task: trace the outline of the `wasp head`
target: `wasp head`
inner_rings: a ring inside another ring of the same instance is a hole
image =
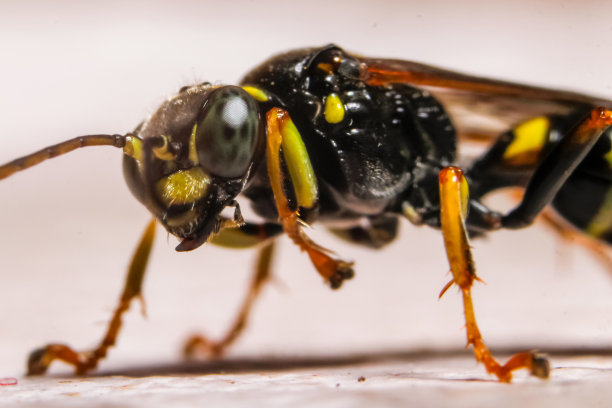
[[[134,196],[154,214],[169,232],[182,240],[176,251],[186,251],[194,249],[206,242],[223,224],[221,213],[226,206],[236,206],[234,218],[238,223],[241,219],[235,198],[244,188],[252,171],[263,154],[265,129],[257,104],[254,99],[241,88],[233,86],[212,87],[209,83],[184,88],[175,96],[165,101],[151,117],[136,129],[134,136],[140,141],[140,151],[124,158],[124,174],[128,185]]]

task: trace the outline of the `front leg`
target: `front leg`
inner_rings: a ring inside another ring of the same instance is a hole
[[[223,336],[217,340],[213,340],[200,334],[192,335],[186,342],[183,350],[184,354],[188,359],[196,355],[202,355],[217,358],[223,356],[226,351],[243,333],[247,326],[254,305],[256,301],[261,293],[264,286],[270,279],[271,275],[271,266],[273,255],[275,242],[271,240],[263,243],[259,250],[252,279],[247,293],[232,324]]]
[[[81,375],[95,368],[100,360],[106,357],[109,348],[115,345],[122,323],[122,316],[129,309],[131,301],[135,298],[142,298],[142,284],[155,234],[156,221],[152,220],[148,225],[132,258],[121,297],[103,339],[95,349],[83,352],[76,351],[64,344],[50,344],[31,353],[28,362],[28,375],[43,375],[54,360],[59,360],[74,366],[76,374]]]
[[[318,196],[318,188],[315,174],[300,134],[286,111],[279,108],[272,108],[267,114],[267,145],[266,154],[268,173],[276,204],[277,210],[285,232],[301,250],[306,251],[318,272],[333,289],[339,288],[344,280],[352,278],[354,274],[352,267],[353,263],[334,258],[330,255],[331,251],[316,244],[304,233],[301,227],[298,212],[290,209],[283,187],[283,175],[281,167],[280,151],[282,147],[284,157],[296,195],[297,202],[299,207],[310,209],[316,207]]]
[[[271,266],[274,250],[274,240],[283,230],[278,224],[270,223],[257,224],[253,223],[244,223],[237,227],[223,229],[213,236],[211,243],[228,248],[239,249],[258,247],[258,256],[252,279],[247,293],[232,324],[220,339],[214,340],[200,334],[192,335],[185,343],[183,350],[184,355],[188,358],[198,355],[213,357],[221,357],[226,351],[242,334],[246,328],[254,305],[264,286],[271,278]]]

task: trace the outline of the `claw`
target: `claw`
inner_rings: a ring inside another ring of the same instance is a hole
[[[531,375],[543,379],[549,378],[550,374],[550,364],[548,360],[544,354],[540,353],[532,353],[532,358]]]
[[[336,270],[329,279],[329,284],[332,289],[336,289],[340,288],[344,280],[351,279],[354,277],[353,262],[336,261]]]
[[[183,349],[183,354],[185,358],[192,359],[198,356],[205,356],[212,359],[219,358],[224,354],[224,347],[218,343],[211,341],[205,337],[196,335],[187,340]]]
[[[47,354],[46,348],[40,348],[31,352],[28,358],[27,367],[28,368],[27,373],[28,376],[38,375],[42,375],[48,370],[49,363],[44,361]]]

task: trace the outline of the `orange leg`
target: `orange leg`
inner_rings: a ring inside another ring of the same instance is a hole
[[[285,232],[302,251],[306,251],[318,272],[330,285],[334,289],[339,288],[344,280],[352,278],[354,273],[352,267],[353,263],[334,258],[330,255],[331,251],[316,244],[302,231],[298,212],[290,209],[283,187],[283,174],[281,168],[280,150],[283,143],[283,138],[288,132],[287,128],[293,125],[287,112],[278,108],[273,108],[267,114],[267,129],[268,143],[266,155],[269,178],[274,195],[279,216]],[[298,204],[300,204],[299,191],[296,187],[301,180],[295,180],[292,174],[292,181],[298,197]],[[317,205],[313,200],[311,206]],[[289,160],[286,154],[284,159]],[[287,163],[290,166],[296,163]],[[309,181],[314,182],[306,179],[305,183]]]
[[[148,225],[135,252],[131,262],[123,291],[118,305],[109,324],[105,335],[99,345],[93,350],[85,352],[78,352],[66,345],[60,344],[50,344],[31,353],[28,362],[28,375],[35,375],[44,374],[53,360],[59,360],[74,366],[77,374],[84,374],[88,371],[95,368],[100,360],[106,357],[109,348],[115,345],[122,323],[122,316],[129,308],[131,301],[135,298],[142,298],[142,284],[151,249],[155,234],[156,221],[152,220]]]
[[[247,294],[236,318],[234,322],[225,335],[220,340],[214,341],[200,335],[195,335],[188,339],[184,347],[184,353],[186,357],[191,357],[198,354],[214,357],[220,357],[224,354],[226,349],[231,346],[244,331],[247,325],[254,303],[260,294],[264,284],[269,281],[271,274],[271,264],[274,248],[274,242],[268,242],[259,251],[255,272]]]
[[[441,171],[439,177],[441,208],[441,221],[445,247],[453,276],[453,280],[444,288],[440,296],[454,283],[462,290],[467,336],[467,344],[473,346],[476,359],[484,364],[487,372],[496,375],[501,382],[511,382],[513,370],[524,368],[530,370],[532,375],[542,378],[548,378],[550,369],[548,361],[543,357],[533,352],[522,352],[511,357],[504,365],[500,365],[494,358],[485,344],[476,322],[471,293],[471,289],[474,281],[477,277],[465,225],[465,217],[467,212],[468,196],[468,188],[461,169],[454,167],[447,167]]]

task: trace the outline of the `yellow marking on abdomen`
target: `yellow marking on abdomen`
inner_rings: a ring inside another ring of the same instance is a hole
[[[587,234],[593,237],[600,238],[606,233],[612,229],[612,189],[609,189],[605,197],[603,202],[598,211],[592,219],[588,225],[586,229]]]
[[[547,117],[541,116],[529,120],[517,126],[513,131],[514,139],[506,149],[503,155],[504,160],[517,164],[525,164],[523,165],[533,164],[542,148],[546,144],[550,128],[550,122]]]

